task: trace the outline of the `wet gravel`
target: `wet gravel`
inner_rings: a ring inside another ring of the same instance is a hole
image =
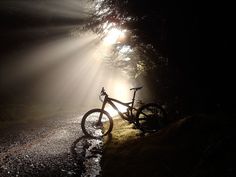
[[[101,171],[100,162],[102,155],[102,139],[91,139],[84,137],[80,127],[81,116],[74,114],[72,115],[53,117],[43,122],[19,123],[13,124],[5,130],[0,130],[0,177],[30,177],[34,176],[37,177],[42,176],[49,177],[75,177],[73,176],[93,177],[100,176]]]

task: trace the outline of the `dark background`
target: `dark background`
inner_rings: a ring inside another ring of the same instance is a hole
[[[232,5],[227,1],[199,1],[195,0],[187,1],[183,0],[179,1],[170,1],[150,1],[145,4],[144,1],[138,1],[139,7],[144,11],[148,11],[150,16],[142,25],[147,34],[151,34],[153,42],[157,48],[160,48],[163,55],[169,59],[168,74],[165,79],[168,83],[168,89],[162,89],[164,94],[170,105],[175,102],[174,109],[179,109],[185,113],[214,113],[219,112],[230,113],[234,113],[235,88],[234,84],[235,76],[233,46],[233,12]]]
[[[168,40],[168,54],[173,65],[173,71],[177,81],[176,91],[183,95],[187,101],[186,106],[195,111],[201,111],[208,112],[220,110],[225,111],[232,111],[235,93],[234,80],[235,73],[233,63],[232,49],[231,45],[232,35],[232,18],[230,6],[227,2],[215,2],[188,1],[176,5],[172,10],[169,26],[170,34]],[[192,106],[196,108],[191,108]]]

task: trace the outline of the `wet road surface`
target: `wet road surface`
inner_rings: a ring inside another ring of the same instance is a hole
[[[89,139],[84,137],[80,127],[81,115],[75,115],[60,116],[49,118],[45,121],[36,121],[29,123],[17,123],[0,130],[0,177],[19,177],[46,176],[54,177],[84,176],[82,177],[91,176],[100,176],[101,169],[99,164],[102,156],[102,140]]]

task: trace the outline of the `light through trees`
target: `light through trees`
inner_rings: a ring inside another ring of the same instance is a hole
[[[104,36],[103,40],[105,44],[110,45],[111,45],[124,42],[126,35],[126,31],[125,29],[121,29],[121,28],[116,25],[118,24],[113,23],[109,23],[107,20],[106,24],[105,22],[102,28]]]
[[[106,44],[115,44],[121,42],[123,39],[124,41],[125,35],[125,30],[121,30],[117,28],[114,28],[110,29],[107,33],[106,38],[105,36],[104,41]]]

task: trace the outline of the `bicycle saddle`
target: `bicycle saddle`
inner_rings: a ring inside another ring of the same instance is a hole
[[[143,88],[144,87],[135,87],[137,88],[132,88],[129,90],[135,90],[136,91]]]

